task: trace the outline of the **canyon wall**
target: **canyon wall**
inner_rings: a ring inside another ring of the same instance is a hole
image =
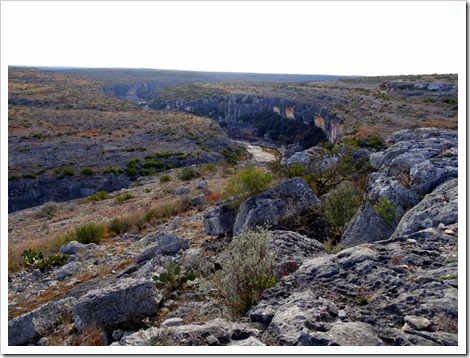
[[[287,120],[298,120],[308,123],[312,123],[324,130],[329,140],[333,142],[337,140],[342,131],[343,125],[341,120],[333,114],[329,113],[327,109],[314,103],[296,102],[298,101],[276,97],[265,97],[248,94],[222,94],[208,97],[189,100],[166,100],[158,97],[148,103],[149,107],[155,109],[178,110],[193,113],[197,115],[209,117],[219,122],[224,127],[252,131],[250,125],[240,119],[241,116],[259,113],[266,110],[275,112],[279,114]]]

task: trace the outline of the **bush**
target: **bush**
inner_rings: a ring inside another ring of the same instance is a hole
[[[190,167],[187,167],[183,168],[179,175],[179,177],[181,180],[188,181],[199,176],[199,174],[194,168]]]
[[[227,249],[222,252],[220,256],[220,261],[222,268],[220,275],[221,283],[221,291],[235,314],[242,315],[246,314],[250,307],[257,302],[264,290],[275,285],[275,278],[274,274],[275,260],[273,253],[268,249],[272,240],[272,234],[265,229],[259,229],[255,231],[246,231],[233,238]]]
[[[224,189],[224,194],[225,198],[231,197],[235,197],[233,204],[237,206],[250,197],[270,189],[273,184],[273,178],[272,174],[260,168],[250,165],[235,172],[234,176],[230,179],[227,185]]]
[[[131,199],[135,197],[133,194],[129,193],[125,193],[120,195],[115,198],[115,202],[118,203],[118,204],[123,202],[123,201]]]
[[[320,207],[320,212],[328,220],[328,245],[333,246],[338,243],[346,227],[359,206],[361,201],[361,193],[351,182],[343,182],[330,192]]]
[[[143,169],[140,174],[143,176],[148,176],[156,173],[156,171],[152,169]]]
[[[109,194],[105,191],[99,191],[87,197],[87,200],[94,201],[99,201],[104,200],[109,198]]]
[[[129,220],[127,219],[113,218],[108,224],[108,230],[117,234],[123,233],[127,230],[132,226]]]
[[[172,178],[170,174],[162,174],[159,179],[161,183],[165,182],[169,182]]]
[[[54,217],[57,210],[57,203],[53,201],[49,201],[40,207],[39,211],[39,215],[42,217],[44,217],[50,220],[51,219]]]
[[[62,170],[61,175],[66,176],[74,176],[74,169],[72,168],[65,168],[63,169]]]
[[[373,207],[376,212],[386,224],[392,228],[395,228],[401,218],[400,214],[393,203],[392,204],[386,196],[381,196],[377,202]]]
[[[83,168],[81,171],[82,174],[85,175],[91,175],[95,172],[94,171],[92,168],[86,167],[88,168]]]
[[[217,169],[216,165],[212,163],[208,163],[204,165],[203,168],[204,171],[213,172],[215,172]]]
[[[92,243],[100,244],[104,238],[105,234],[105,227],[101,224],[91,223],[84,224],[75,228],[73,235],[73,239],[83,244],[87,244]]]

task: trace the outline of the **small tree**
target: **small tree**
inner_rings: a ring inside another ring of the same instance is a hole
[[[376,212],[386,224],[392,228],[395,228],[400,220],[402,215],[399,212],[394,204],[390,202],[386,196],[381,196],[377,202],[373,207]]]
[[[333,246],[338,243],[346,227],[359,206],[361,201],[361,191],[356,188],[351,182],[344,182],[330,192],[320,207],[321,214],[328,220],[328,245]]]

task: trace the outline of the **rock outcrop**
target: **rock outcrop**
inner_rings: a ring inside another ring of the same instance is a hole
[[[313,207],[319,203],[319,199],[315,195],[304,179],[300,178],[294,178],[283,183],[264,193],[260,194],[248,199],[241,204],[234,225],[233,230],[234,236],[245,230],[254,229],[258,226],[265,226],[274,229],[287,229],[294,224],[295,220],[301,217]]]
[[[51,333],[60,324],[64,321],[69,314],[71,308],[76,301],[74,298],[68,298],[57,302],[53,301],[49,302],[22,316],[20,316],[8,322],[8,345],[14,346],[17,345],[22,345]]]
[[[324,131],[330,141],[334,142],[342,133],[343,126],[340,119],[334,114],[329,112],[327,109],[314,103],[299,102],[294,100],[276,97],[266,97],[249,94],[221,94],[190,100],[168,100],[157,97],[149,102],[149,106],[155,109],[178,110],[193,113],[197,115],[206,116],[222,123],[230,128],[234,128],[252,131],[253,129],[240,119],[241,116],[259,113],[267,110],[275,112],[288,120],[299,120],[309,123],[313,123]]]
[[[110,327],[125,323],[135,323],[148,316],[156,313],[163,298],[162,294],[158,292],[153,281],[149,280],[121,279],[115,284],[96,290],[88,292],[75,303],[72,309],[74,323],[78,330],[85,330],[94,325],[103,328]]]
[[[370,176],[367,188],[367,202],[359,208],[343,235],[341,242],[345,247],[366,242],[372,242],[389,238],[405,213],[419,203],[425,195],[431,193],[438,185],[458,176],[457,130],[438,130],[434,128],[422,128],[415,130],[405,130],[397,132],[388,139],[388,148],[381,152],[372,154],[370,158],[371,164],[379,170]],[[393,217],[385,218],[373,207],[380,203],[381,198],[386,198],[391,205],[387,213]],[[408,221],[409,217],[403,219],[406,226]]]

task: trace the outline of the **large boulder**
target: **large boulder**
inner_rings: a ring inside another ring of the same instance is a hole
[[[233,206],[229,204],[219,204],[211,210],[206,211],[204,214],[204,219],[203,221],[205,232],[208,235],[218,236],[219,235],[225,235],[231,233],[234,225],[237,213],[237,209]]]
[[[160,304],[163,300],[163,296],[156,288],[153,280],[138,280],[129,278],[120,280],[115,284],[91,291],[80,298],[75,304],[72,309],[75,325],[79,331],[85,330],[91,325],[96,325],[103,328],[126,323],[135,323],[146,317],[156,313]]]
[[[272,229],[287,229],[295,225],[296,221],[314,207],[320,202],[304,179],[300,178],[295,178],[282,183],[270,190],[250,198],[243,202],[240,206],[233,229],[233,234],[236,235],[246,230],[254,229],[259,226],[266,226]]]
[[[408,235],[426,228],[438,227],[439,224],[450,225],[458,222],[458,179],[452,179],[442,184],[431,193],[425,196],[423,200],[404,215],[393,233],[392,237]]]
[[[8,322],[8,345],[13,346],[22,345],[42,337],[50,333],[58,326],[62,323],[69,314],[72,307],[76,300],[77,299],[71,297],[57,301],[51,301],[43,305],[24,315],[14,318]]]
[[[161,234],[151,234],[141,240],[143,242],[148,244],[143,251],[140,252],[135,258],[136,262],[139,264],[152,259],[157,256],[162,255],[170,255],[178,253],[181,250],[185,250],[189,248],[189,244],[188,240],[181,239],[178,235],[172,232]]]

